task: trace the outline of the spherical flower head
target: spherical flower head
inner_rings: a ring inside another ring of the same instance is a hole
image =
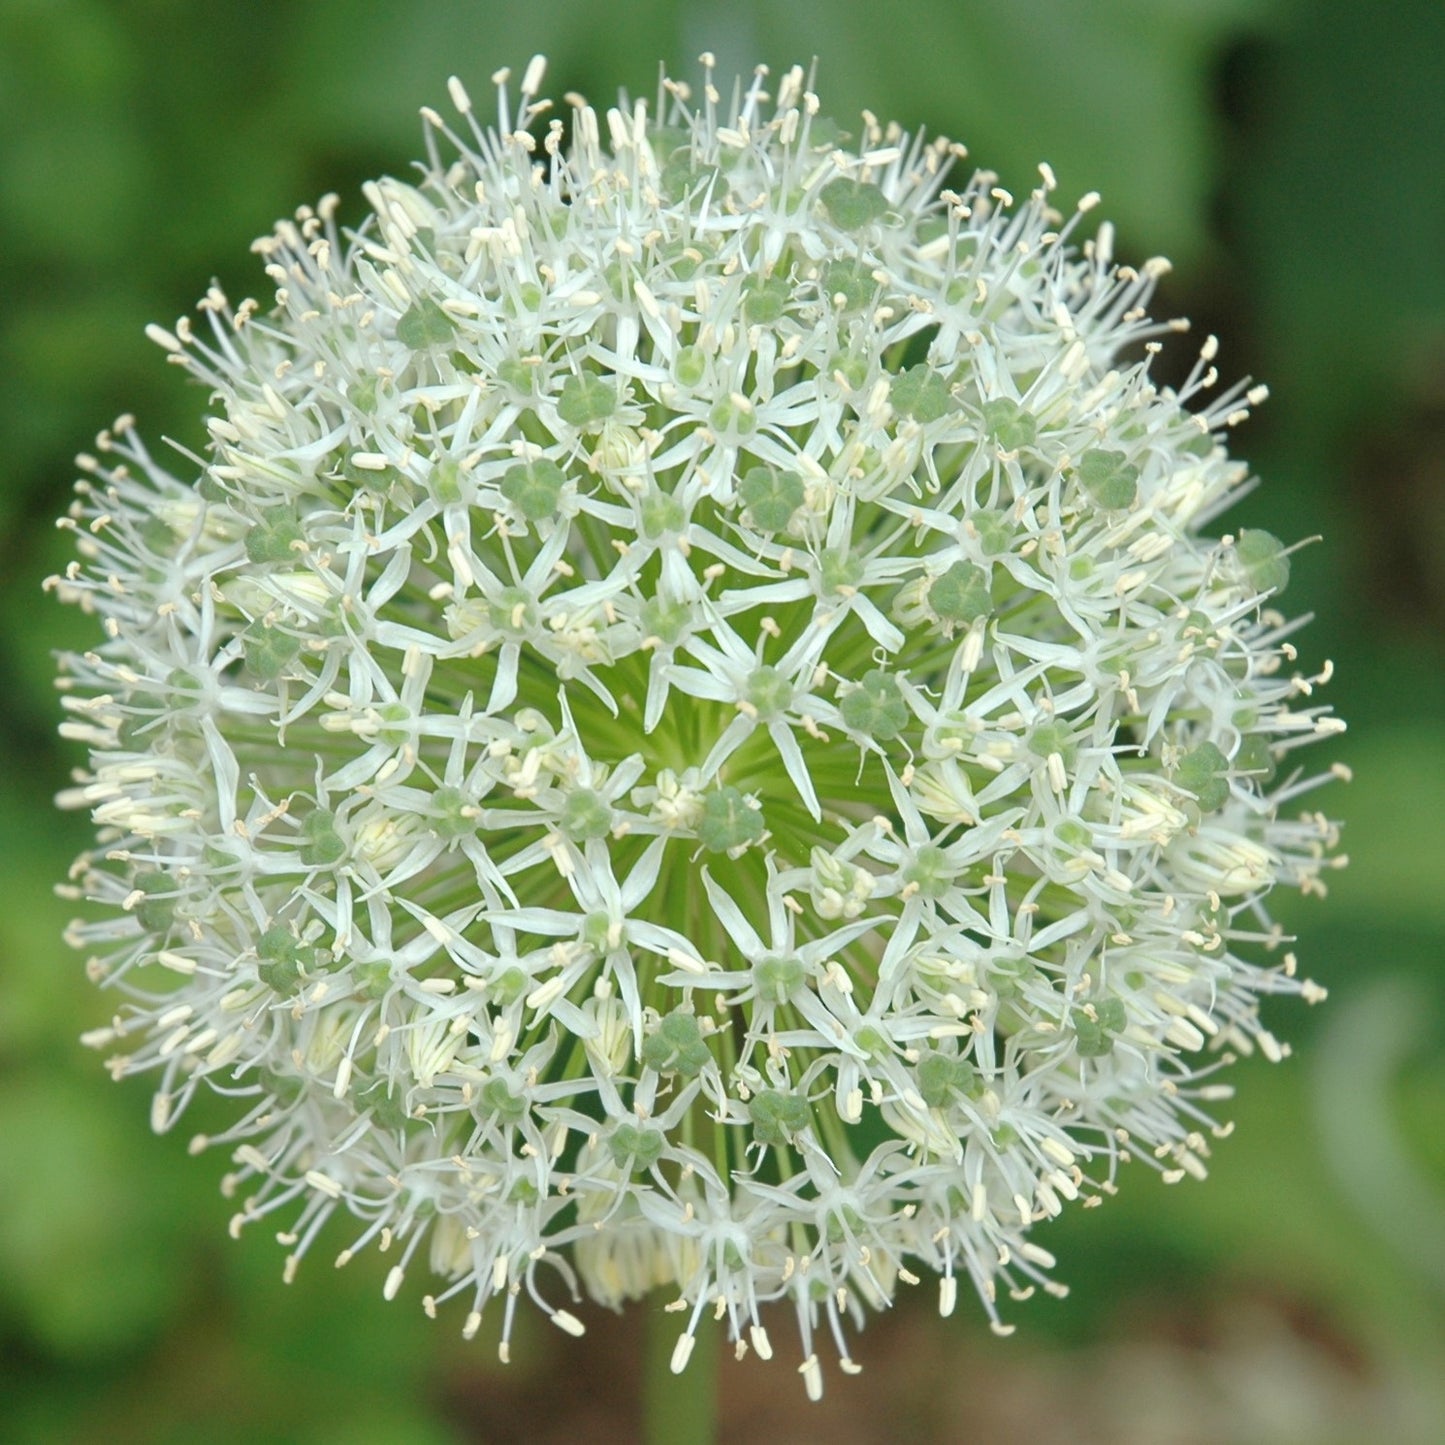
[[[658,102],[553,117],[536,60],[488,130],[454,81],[458,126],[431,111],[420,179],[369,184],[366,222],[341,234],[331,197],[257,245],[276,294],[267,307],[209,292],[202,317],[154,336],[210,392],[209,452],[173,473],[121,422],[101,439],[68,520],[80,554],[56,588],[99,616],[105,640],[65,662],[66,733],[91,745],[91,766],[64,800],[93,809],[101,846],[77,866],[77,890],[100,907],[71,931],[117,1010],[92,1036],[116,1075],[155,1074],[154,1127],[168,1129],[200,1089],[231,1101],[230,1150],[236,1227],[273,1220],[296,1265],[334,1215],[390,1253],[389,1298],[421,1249],[470,1336],[495,1299],[504,1352],[521,1290],[571,1333],[578,1286],[609,1305],[662,1287],[681,1304],[680,1370],[705,1311],[766,1357],[765,1304],[792,1302],[810,1393],[822,1389],[815,1335],[825,1328],[851,1372],[845,1327],[932,1271],[947,1314],[964,1275],[999,1330],[1003,1299],[1057,1286],[1033,1228],[1072,1201],[1099,1202],[1128,1158],[1178,1177],[1204,1174],[1217,1071],[1236,1053],[1284,1051],[1258,1017],[1261,994],[1305,992],[1264,904],[1276,883],[1316,890],[1335,832],[1319,815],[1284,816],[1308,786],[1294,749],[1337,726],[1315,706],[1274,601],[1289,579],[1288,550],[1264,531],[1204,534],[1247,477],[1221,440],[1258,393],[1191,405],[1214,381],[1212,340],[1180,391],[1151,381],[1148,297],[1161,265],[1115,266],[1107,226],[1081,245],[1051,204],[1052,174],[1017,205],[986,172],[946,188],[962,149],[864,121],[852,137],[824,122],[799,70],[720,98],[664,80]]]

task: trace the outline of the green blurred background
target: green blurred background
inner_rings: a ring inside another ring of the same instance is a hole
[[[639,1311],[619,1320],[591,1311],[581,1344],[527,1321],[506,1371],[406,1298],[383,1306],[377,1259],[333,1275],[319,1249],[294,1285],[280,1284],[282,1250],[260,1235],[230,1242],[216,1185],[225,1163],[148,1134],[145,1083],[115,1087],[75,1039],[106,1014],[58,939],[69,909],[50,894],[88,830],[49,805],[79,755],[56,740],[51,651],[91,641],[86,624],[39,593],[68,556],[51,520],[67,504],[72,455],[120,410],[136,412],[144,435],[200,445],[200,398],[142,337],[143,324],[187,312],[213,275],[236,298],[265,287],[247,243],[299,203],[336,189],[355,218],[363,178],[406,168],[419,143],[418,105],[442,104],[452,70],[482,99],[491,70],[546,50],[554,91],[654,93],[659,58],[684,77],[709,47],[725,74],[816,57],[825,108],[844,122],[861,107],[967,140],[974,158],[1026,190],[1041,158],[1058,172],[1065,201],[1098,188],[1127,260],[1165,252],[1177,263],[1154,308],[1222,334],[1225,375],[1266,378],[1274,397],[1234,442],[1266,481],[1228,520],[1320,542],[1297,554],[1287,607],[1316,614],[1300,641],[1305,664],[1337,663],[1330,697],[1351,728],[1333,752],[1357,777],[1318,798],[1345,826],[1352,866],[1320,900],[1280,901],[1307,971],[1332,991],[1324,1008],[1282,1003],[1270,1016],[1298,1050],[1288,1064],[1240,1066],[1236,1134],[1218,1149],[1211,1181],[1168,1189],[1142,1168],[1106,1208],[1067,1216],[1047,1232],[1074,1295],[1018,1308],[1019,1335],[995,1341],[965,1309],[944,1327],[921,1296],[871,1324],[855,1352],[868,1368],[810,1408],[789,1365],[722,1367],[724,1441],[1352,1442],[1445,1439],[1445,972],[1445,177],[1445,6],[1430,0],[919,0],[886,14],[876,0],[613,0],[253,0],[0,0],[0,678],[0,1342],[0,1436],[22,1442],[284,1441],[370,1445],[635,1438]],[[1162,358],[1161,376],[1180,377],[1194,355],[1187,342]]]

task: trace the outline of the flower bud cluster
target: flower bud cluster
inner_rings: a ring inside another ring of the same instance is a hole
[[[949,188],[961,148],[864,121],[852,138],[823,120],[799,70],[721,98],[664,80],[659,102],[552,114],[535,61],[488,130],[454,81],[455,124],[430,111],[421,178],[368,185],[366,222],[343,234],[332,197],[257,243],[275,298],[233,305],[216,290],[158,343],[210,391],[209,450],[176,473],[149,453],[126,418],[101,437],[68,518],[80,556],[54,587],[98,617],[104,640],[64,664],[65,731],[92,752],[66,802],[93,810],[101,843],[77,865],[74,891],[100,906],[71,930],[117,1007],[91,1038],[118,1076],[152,1073],[158,1130],[207,1089],[233,1102],[232,1126],[195,1144],[233,1152],[234,1227],[269,1220],[298,1263],[333,1216],[396,1258],[384,1290],[395,1295],[420,1248],[472,1335],[495,1299],[505,1352],[521,1290],[568,1332],[582,1327],[556,1294],[620,1301],[666,1287],[683,1310],[680,1369],[705,1311],[766,1357],[765,1304],[792,1302],[810,1392],[821,1390],[820,1332],[852,1371],[845,1330],[930,1270],[949,1313],[962,1275],[1001,1331],[1003,1299],[1057,1286],[1033,1228],[1072,1202],[1097,1203],[1130,1158],[1177,1177],[1204,1174],[1221,1066],[1236,1053],[1283,1054],[1258,1014],[1262,994],[1304,991],[1263,903],[1275,884],[1315,889],[1336,841],[1329,822],[1289,807],[1310,785],[1294,750],[1338,725],[1315,705],[1273,601],[1288,580],[1288,552],[1266,532],[1204,533],[1248,478],[1221,439],[1260,393],[1198,400],[1215,381],[1212,340],[1181,390],[1150,380],[1160,326],[1144,309],[1162,264],[1115,265],[1107,225],[1081,244],[1051,202],[1052,174],[1018,204],[984,171]]]

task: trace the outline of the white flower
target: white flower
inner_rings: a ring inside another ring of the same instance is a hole
[[[947,1313],[966,1274],[1000,1330],[1000,1291],[1027,1295],[1054,1262],[1030,1231],[1071,1201],[1107,1194],[1130,1157],[1177,1176],[1203,1173],[1219,1049],[1284,1052],[1257,1017],[1260,994],[1304,991],[1264,908],[1275,883],[1314,889],[1336,841],[1328,821],[1279,813],[1316,781],[1293,770],[1293,748],[1338,726],[1315,705],[1273,601],[1288,579],[1287,551],[1267,533],[1203,534],[1246,477],[1221,440],[1257,391],[1188,409],[1214,380],[1212,340],[1181,393],[1157,386],[1129,350],[1167,331],[1144,312],[1159,264],[1125,268],[1051,207],[1052,173],[1018,206],[984,173],[948,189],[958,148],[865,121],[852,148],[823,123],[797,69],[768,98],[761,70],[733,110],[669,81],[664,113],[573,104],[570,150],[539,92],[540,60],[488,132],[455,82],[459,131],[433,112],[422,180],[368,186],[371,217],[343,235],[332,197],[260,243],[275,302],[203,300],[204,324],[153,334],[211,392],[210,451],[198,475],[175,476],[148,453],[126,417],[101,437],[68,519],[80,556],[54,587],[99,617],[105,640],[65,662],[65,733],[92,748],[90,768],[61,801],[93,809],[101,844],[77,869],[94,912],[70,932],[118,1006],[92,1036],[116,1075],[156,1072],[155,1127],[168,1129],[203,1086],[236,1101],[234,1125],[208,1143],[235,1152],[236,1226],[275,1216],[296,1264],[334,1214],[398,1253],[389,1298],[424,1240],[470,1335],[500,1295],[504,1357],[520,1289],[570,1333],[582,1327],[547,1291],[620,1301],[661,1285],[676,1289],[686,1316],[677,1369],[707,1309],[765,1357],[764,1303],[793,1301],[810,1393],[823,1387],[813,1335],[825,1325],[850,1371],[844,1328],[932,1269]]]

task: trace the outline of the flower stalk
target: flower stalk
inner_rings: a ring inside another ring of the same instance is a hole
[[[719,1340],[713,1331],[699,1337],[680,1335],[666,1307],[675,1301],[670,1293],[648,1299],[644,1308],[644,1339],[642,1355],[642,1445],[710,1445],[717,1439],[717,1388]]]

